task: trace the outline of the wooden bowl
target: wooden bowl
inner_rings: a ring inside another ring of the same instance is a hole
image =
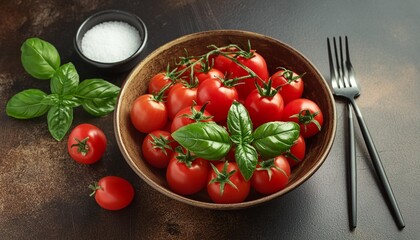
[[[115,111],[114,129],[119,147],[124,157],[133,170],[147,183],[156,190],[176,200],[199,207],[222,210],[239,209],[254,206],[266,202],[283,195],[298,187],[317,171],[328,155],[334,139],[336,130],[336,117],[334,100],[328,85],[319,72],[308,59],[293,48],[275,39],[255,33],[235,30],[218,30],[197,33],[181,37],[162,46],[153,52],[135,67],[127,78],[122,87]],[[232,43],[242,46],[246,46],[249,39],[252,47],[266,59],[270,74],[274,73],[277,67],[282,66],[301,74],[306,73],[304,77],[304,96],[316,102],[323,112],[324,122],[322,131],[313,137],[306,140],[307,149],[304,161],[293,169],[288,185],[282,191],[266,196],[251,192],[246,202],[231,204],[217,204],[212,202],[205,191],[192,196],[181,196],[171,191],[166,183],[164,170],[155,169],[142,159],[141,148],[141,143],[145,135],[138,132],[131,123],[129,115],[130,107],[136,98],[147,91],[149,81],[153,75],[165,69],[168,63],[174,63],[177,57],[183,56],[187,48],[189,55],[200,55],[206,53],[209,45],[225,46]]]

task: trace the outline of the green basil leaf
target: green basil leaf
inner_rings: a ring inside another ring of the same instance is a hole
[[[246,180],[249,180],[252,176],[256,168],[258,161],[258,154],[255,148],[249,144],[243,143],[245,144],[240,144],[236,146],[235,154],[235,158],[241,173]]]
[[[21,61],[24,68],[29,74],[35,78],[40,79],[51,79],[55,72],[59,67],[60,65],[60,57],[58,52],[56,48],[51,44],[45,41],[38,38],[30,38],[25,41],[21,47]]]
[[[227,124],[229,131],[231,134],[231,138],[234,143],[239,144],[243,142],[248,143],[252,142],[252,132],[253,128],[251,119],[248,112],[244,106],[238,102],[234,101],[231,106],[228,113],[227,120]]]
[[[197,156],[209,160],[218,160],[224,157],[229,151],[231,147],[231,143],[229,137],[229,135],[226,129],[214,123],[204,122],[197,122],[185,126],[180,128],[172,134],[172,137],[181,145],[188,150],[192,152]]]
[[[66,106],[71,107],[77,107],[81,105],[81,100],[74,96],[70,95],[65,95],[61,97],[61,103]]]
[[[19,119],[28,119],[38,117],[44,115],[49,109],[51,107],[43,102],[47,95],[47,94],[40,90],[36,89],[28,89],[14,95],[8,102],[6,106],[6,111],[7,115]]]
[[[253,136],[254,140],[252,144],[261,155],[265,157],[275,157],[289,150],[299,136],[299,132],[300,130],[299,125],[293,122],[269,122],[260,126],[254,131]]]
[[[75,96],[80,99],[82,107],[90,114],[96,116],[103,116],[108,114],[114,110],[116,102],[120,89],[119,87],[102,79],[89,79],[82,81],[79,85]]]
[[[79,82],[79,76],[73,64],[72,63],[68,63],[59,67],[56,71],[51,79],[50,85],[51,91],[52,93],[56,93],[62,95],[70,95],[74,94],[77,90]]]
[[[51,134],[57,141],[61,141],[66,134],[70,128],[73,120],[73,108],[66,106],[62,104],[58,104],[60,105],[52,106],[48,112],[47,119],[48,123],[48,127]]]

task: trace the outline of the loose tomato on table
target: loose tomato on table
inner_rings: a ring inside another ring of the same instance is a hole
[[[191,195],[196,193],[200,191],[205,188],[207,184],[208,174],[210,170],[210,165],[208,161],[202,158],[198,158],[193,155],[188,151],[184,151],[180,148],[179,147],[175,153],[172,156],[169,162],[166,173],[166,178],[169,186],[171,190],[179,194],[184,195]]]
[[[95,126],[94,125],[85,123],[86,124],[81,124],[75,127],[71,132],[68,139],[67,146],[68,151],[71,157],[76,161],[83,164],[91,164],[97,162],[103,155],[106,149],[107,144],[107,140],[105,135],[102,130]]]
[[[171,132],[175,132],[178,129],[189,124],[196,122],[206,122],[213,121],[212,118],[211,114],[207,111],[205,110],[206,104],[202,106],[193,104],[189,107],[185,107],[185,108],[180,110],[175,116],[171,124]]]
[[[279,88],[278,92],[283,98],[285,104],[286,104],[295,99],[301,98],[304,90],[304,84],[302,78],[302,76],[305,74],[299,75],[292,71],[284,68],[280,68],[282,69],[278,71],[271,76],[272,84],[273,88]]]
[[[161,129],[166,125],[168,118],[168,113],[167,108],[165,104],[162,99],[163,95],[163,90],[158,95],[146,94],[139,96],[134,102],[131,107],[130,112],[130,118],[132,123],[137,130],[144,133],[149,133],[155,130]]]
[[[150,133],[143,139],[142,146],[142,153],[144,158],[148,163],[154,167],[159,168],[166,168],[168,164],[174,150],[178,144],[174,140],[169,132],[161,130],[155,130]]]
[[[321,110],[317,104],[311,100],[304,98],[301,98],[290,101],[284,108],[283,113],[283,121],[292,121],[298,123],[300,126],[300,134],[305,138],[313,136],[320,131],[323,124],[323,115]]]
[[[251,178],[251,185],[254,189],[256,191],[263,194],[271,194],[276,192],[284,188],[287,184],[291,173],[291,169],[289,164],[287,160],[284,156],[278,156],[278,157],[263,161],[259,162],[257,166],[256,170]]]
[[[257,89],[253,90],[247,97],[245,101],[245,106],[248,111],[254,127],[255,128],[265,123],[273,121],[281,121],[283,112],[284,105],[283,100],[281,96],[277,91],[277,90],[271,87],[271,82],[268,84],[264,83],[262,89],[258,84],[256,87]]]
[[[234,100],[238,100],[238,94],[235,88],[231,85],[229,80],[225,81],[224,79],[213,78],[209,78],[200,84],[197,90],[197,102],[199,105],[203,105],[207,103],[206,109],[213,117],[213,121],[220,122],[226,120],[228,111]]]
[[[213,169],[208,176],[208,180],[207,191],[209,195],[213,202],[218,203],[237,203],[242,202],[246,199],[249,194],[251,186],[249,181],[245,180],[240,172],[239,168],[237,164],[233,162],[222,162],[215,165],[211,165]]]
[[[107,176],[102,178],[97,182],[96,182],[88,187],[94,191],[89,196],[94,196],[97,203],[103,208],[109,210],[119,210],[124,208],[128,206],[132,201],[134,197],[135,193],[134,189],[130,182],[120,177],[114,176]]]

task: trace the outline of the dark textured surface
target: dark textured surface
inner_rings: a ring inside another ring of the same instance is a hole
[[[200,1],[196,0],[136,1],[56,1],[42,0],[14,1],[0,1],[0,137],[2,144],[0,151],[0,239],[216,239],[240,238],[279,239],[420,239],[419,173],[420,167],[418,151],[420,131],[419,97],[420,41],[420,2],[416,0],[400,1],[286,1]],[[405,229],[398,230],[383,198],[359,130],[356,126],[358,177],[358,226],[353,232],[348,229],[345,152],[346,138],[346,109],[343,102],[337,101],[338,126],[335,143],[327,160],[316,174],[296,190],[267,204],[247,210],[222,212],[196,208],[174,201],[152,189],[137,177],[122,157],[115,140],[112,115],[101,118],[92,118],[80,109],[76,111],[73,126],[83,122],[89,122],[102,128],[109,139],[107,152],[101,161],[91,166],[78,165],[67,155],[65,141],[57,142],[48,133],[45,117],[23,121],[9,118],[4,111],[7,100],[16,93],[28,88],[38,88],[49,92],[49,82],[31,78],[23,69],[20,62],[20,46],[26,38],[35,36],[47,40],[57,47],[63,63],[73,61],[82,79],[100,76],[121,86],[127,74],[110,75],[88,67],[78,58],[73,48],[72,40],[79,24],[92,13],[111,8],[132,12],[144,19],[149,31],[149,40],[143,52],[144,56],[163,44],[185,34],[212,29],[241,29],[265,34],[290,44],[309,58],[327,78],[329,74],[326,46],[326,37],[345,34],[349,36],[353,63],[362,87],[362,94],[357,100],[373,137],[407,225]],[[135,185],[136,195],[133,205],[121,211],[111,212],[101,209],[89,196],[87,184],[106,175],[123,176]]]

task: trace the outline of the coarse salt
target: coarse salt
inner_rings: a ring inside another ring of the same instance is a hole
[[[87,31],[83,37],[81,43],[81,50],[85,56],[92,60],[105,63],[112,63],[121,61],[126,59],[133,55],[140,46],[142,40],[137,29],[125,22],[117,21],[108,21],[96,25]]]

